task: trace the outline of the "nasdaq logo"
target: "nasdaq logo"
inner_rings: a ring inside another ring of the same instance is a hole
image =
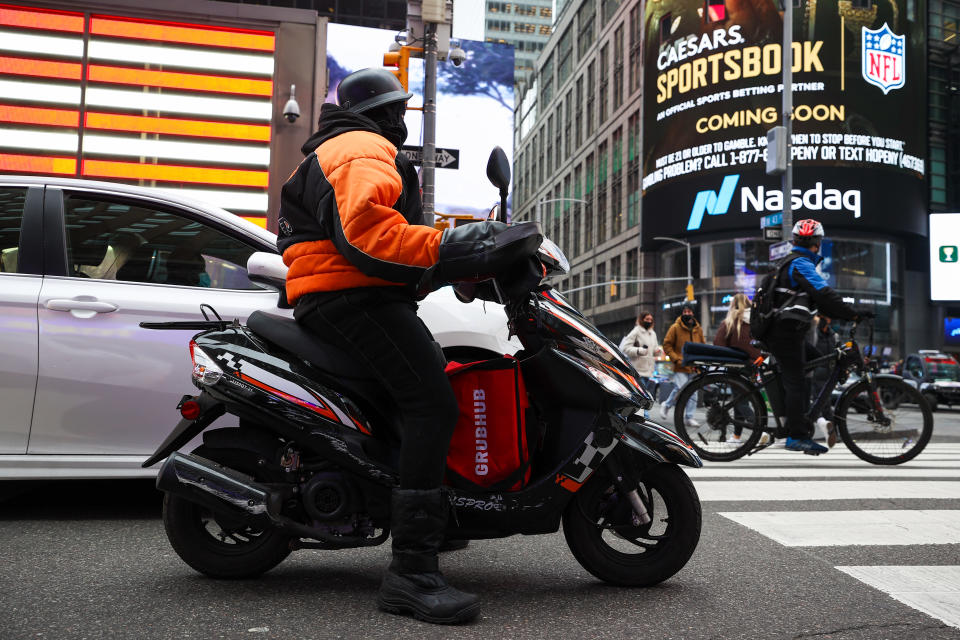
[[[698,230],[701,226],[705,215],[722,215],[728,212],[739,178],[739,174],[725,176],[718,192],[707,190],[699,192],[696,196],[691,212],[687,227],[688,231]]]

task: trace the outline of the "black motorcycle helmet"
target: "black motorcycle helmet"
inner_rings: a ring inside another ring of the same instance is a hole
[[[413,94],[405,91],[396,76],[384,69],[364,69],[352,73],[345,77],[340,83],[337,90],[337,98],[339,106],[355,113],[361,113],[380,106],[409,100]]]

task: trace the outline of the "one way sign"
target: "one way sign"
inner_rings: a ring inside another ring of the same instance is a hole
[[[460,150],[456,149],[435,148],[435,163],[437,168],[454,169],[459,169],[459,156]],[[402,146],[401,151],[414,165],[422,165],[423,150],[421,146]]]

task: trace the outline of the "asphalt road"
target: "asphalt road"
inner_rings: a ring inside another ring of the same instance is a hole
[[[690,471],[705,502],[700,547],[684,571],[656,588],[629,590],[603,585],[580,568],[567,549],[562,534],[471,543],[468,549],[443,556],[444,571],[455,585],[482,594],[484,607],[480,620],[463,627],[437,627],[377,612],[373,600],[379,576],[389,557],[388,547],[337,552],[299,551],[258,581],[216,582],[196,574],[175,555],[163,534],[159,496],[148,481],[5,484],[0,505],[0,639],[36,638],[483,638],[960,638],[960,628],[897,599],[837,567],[852,567],[892,575],[903,566],[948,571],[932,589],[949,613],[955,601],[960,612],[960,581],[951,572],[960,568],[960,528],[947,524],[942,538],[914,544],[909,536],[931,534],[931,527],[910,527],[913,515],[951,517],[960,512],[960,412],[938,413],[933,446],[913,463],[861,478],[858,471],[880,469],[835,451],[819,459],[769,450],[747,461]],[[779,534],[750,519],[772,513],[778,518],[822,518],[824,511],[854,513],[852,524],[828,526],[827,536],[850,531],[874,514],[905,513],[908,523],[892,525],[904,535],[890,544],[867,533],[853,543],[806,546],[775,539]],[[744,500],[728,487],[771,487],[769,495]],[[909,497],[883,497],[916,484],[921,488]],[[868,497],[853,497],[866,481],[878,490]],[[804,500],[790,494],[791,489],[817,486]]]

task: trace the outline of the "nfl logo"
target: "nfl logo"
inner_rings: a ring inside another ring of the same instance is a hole
[[[898,36],[891,31],[886,22],[881,29],[873,30],[862,27],[862,75],[867,82],[876,85],[886,94],[891,90],[905,86],[905,36]]]

